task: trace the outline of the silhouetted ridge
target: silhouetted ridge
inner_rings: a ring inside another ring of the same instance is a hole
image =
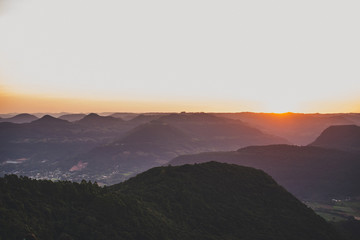
[[[300,145],[306,145],[313,141],[326,128],[332,125],[341,125],[359,123],[360,118],[359,118],[354,114],[313,114],[291,113],[278,114],[270,113],[261,113],[244,112],[240,113],[218,113],[217,116],[241,120],[267,133],[282,137],[293,143]]]
[[[149,115],[143,114],[141,114],[130,120],[129,120],[130,122],[143,123],[150,122],[150,121],[159,119],[162,115],[158,114],[160,115],[153,115],[147,114]]]
[[[80,120],[76,122],[79,124],[88,125],[92,125],[109,124],[116,124],[124,122],[122,119],[109,116],[101,116],[95,113],[90,113]]]
[[[115,118],[119,118],[122,119],[126,121],[128,121],[134,118],[140,114],[136,113],[131,113],[119,112],[117,113],[113,113],[110,115],[108,115]]]
[[[181,227],[177,239],[206,239],[205,236],[222,239],[241,239],[245,237],[249,239],[291,239],[295,232],[298,239],[309,239],[336,238],[327,234],[333,232],[323,220],[281,187],[269,176],[262,171],[246,167],[214,162],[209,162],[203,164],[172,167],[160,167],[151,169],[113,188],[119,188],[121,193],[133,195],[151,205],[155,203],[161,216]]]
[[[360,151],[360,126],[354,125],[340,125],[338,126],[332,126],[324,130],[318,138],[314,142],[309,145],[316,146],[346,150],[353,150]]]
[[[79,120],[85,117],[87,115],[83,114],[67,114],[60,116],[59,119],[66,120],[70,122],[78,121]]]
[[[185,133],[178,129],[166,123],[159,121],[152,121],[152,122],[141,125],[130,131],[121,141],[122,142],[132,143],[151,142],[161,142],[165,144],[171,142],[176,142],[184,140],[189,140]]]
[[[44,115],[43,117],[39,119],[32,122],[30,123],[33,125],[66,125],[70,125],[70,123],[68,121],[56,118],[52,116],[48,115]]]
[[[217,117],[213,115],[206,113],[185,113],[175,114],[176,113],[172,114],[166,115],[160,118],[159,120],[166,122],[179,121],[183,122],[186,121],[193,121],[218,122],[225,121],[227,120],[220,117]]]
[[[124,137],[118,140],[102,146],[97,147],[86,153],[76,157],[76,162],[84,162],[88,163],[87,167],[83,170],[95,172],[101,170],[121,173],[122,172],[128,172],[132,173],[135,169],[138,171],[142,170],[143,171],[155,166],[158,166],[166,163],[177,155],[184,154],[193,152],[199,146],[191,141],[193,140],[180,130],[166,123],[155,121],[152,122],[141,125],[132,130]],[[123,176],[121,180],[125,180]]]
[[[205,113],[182,113],[178,114],[172,114],[161,117],[159,120],[170,124],[180,129],[195,139],[197,139],[213,149],[224,150],[233,150],[240,147],[255,145],[262,145],[280,143],[289,143],[285,140],[278,137],[266,134],[257,129],[246,124],[239,120],[228,119]]]
[[[30,114],[24,113],[8,118],[4,118],[0,119],[0,122],[4,122],[21,123],[28,123],[34,121],[38,119],[39,118],[35,116]]]
[[[97,119],[101,118],[101,116],[95,113],[91,113],[89,114],[83,118],[87,119]]]
[[[255,154],[264,153],[279,154],[287,152],[292,152],[292,153],[304,151],[302,150],[306,149],[302,146],[291,145],[285,144],[278,144],[276,145],[256,146],[250,146],[238,149],[237,152],[242,153],[257,153]],[[308,150],[312,149],[316,151],[317,150],[323,151],[321,149],[315,148],[310,148],[309,146]]]

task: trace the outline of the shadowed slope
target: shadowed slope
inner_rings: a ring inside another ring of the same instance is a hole
[[[318,138],[314,142],[309,145],[313,146],[318,146],[322,147],[339,149],[351,151],[360,151],[360,127],[355,125],[343,125],[339,126],[332,126],[324,130]]]
[[[80,184],[65,182],[38,181],[10,176],[0,179],[0,225],[0,237],[6,239],[23,239],[25,235],[32,235],[40,239],[90,239],[120,239],[133,240],[138,239],[155,240],[172,239],[176,240],[191,239],[218,240],[246,239],[267,240],[332,240],[339,239],[335,230],[321,218],[277,184],[272,178],[261,171],[239,166],[212,162],[204,164],[175,167],[161,167],[149,170],[124,183],[104,188],[84,181]]]
[[[330,149],[326,149],[317,147],[304,147],[285,145],[272,145],[268,146],[256,146],[243,148],[233,152],[213,152],[190,155],[180,156],[172,160],[169,164],[176,165],[198,163],[212,161],[224,162],[252,167],[264,170],[289,191],[301,198],[306,199],[330,199],[334,197],[344,198],[348,196],[356,196],[360,195],[360,189],[359,185],[360,179],[360,158],[359,154]]]

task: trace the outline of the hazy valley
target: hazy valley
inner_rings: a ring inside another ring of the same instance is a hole
[[[236,113],[230,114],[200,113],[147,113],[143,114],[117,113],[106,116],[95,114],[67,114],[55,117],[49,115],[39,116],[24,114],[0,119],[0,172],[2,176],[13,174],[39,179],[48,179],[54,181],[74,181],[82,184],[73,186],[68,182],[53,183],[7,177],[2,180],[3,195],[2,204],[7,207],[1,210],[4,217],[15,218],[7,209],[14,207],[19,210],[28,204],[43,220],[30,230],[18,234],[22,236],[31,233],[42,239],[56,239],[57,234],[65,239],[77,239],[96,224],[102,223],[89,238],[100,239],[94,236],[116,237],[127,239],[195,239],[231,239],[245,234],[244,239],[287,239],[299,226],[286,226],[288,216],[296,214],[298,225],[309,221],[316,225],[300,227],[312,232],[315,236],[299,235],[298,239],[355,239],[360,213],[360,126],[359,114],[293,114]],[[64,230],[59,230],[57,223],[46,223],[45,219],[68,213],[68,207],[76,209],[80,214],[72,217],[84,225],[82,230],[63,226]],[[110,213],[113,206],[130,224],[122,223],[116,216],[112,217],[116,224],[111,227],[112,235],[105,235],[103,212],[98,209],[103,201],[108,201],[104,211]],[[77,199],[67,198],[58,203],[51,203],[52,196],[46,196],[48,190],[60,198],[74,187],[78,189],[75,195]],[[27,200],[13,200],[17,197],[34,199],[47,205],[50,212],[45,216],[43,212]],[[309,210],[303,203],[311,207],[324,218],[338,223],[331,226]],[[20,220],[5,226],[23,228],[27,223]],[[252,168],[259,169],[270,175],[255,177]],[[196,222],[208,219],[208,223],[194,232]],[[237,222],[254,227],[253,231],[237,228]],[[85,195],[90,197],[83,208],[76,207]],[[287,190],[271,190],[276,184],[271,177]],[[24,210],[23,219],[34,219],[33,215]],[[164,225],[163,229],[154,228],[149,222]],[[174,236],[175,229],[182,229],[183,235]],[[27,186],[36,191],[35,196],[26,191]],[[134,224],[143,229],[135,234]],[[234,220],[227,228],[223,228],[229,219]],[[250,215],[241,206],[253,209]],[[284,191],[284,196],[277,196],[277,191]],[[140,220],[133,218],[140,211]],[[62,211],[50,210],[61,206]],[[250,168],[236,168],[236,164]],[[143,199],[134,206],[135,199]],[[41,228],[52,228],[47,233]],[[230,211],[235,211],[237,215],[231,215]],[[152,229],[154,235],[147,235]],[[88,215],[87,210],[96,215]],[[2,232],[5,237],[10,232]],[[106,189],[97,186],[107,185]],[[92,184],[83,181],[97,182]],[[248,178],[242,179],[242,174]],[[298,202],[291,194],[298,198]]]

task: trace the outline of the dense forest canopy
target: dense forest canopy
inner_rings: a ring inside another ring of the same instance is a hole
[[[204,164],[154,168],[120,184],[107,187],[100,187],[95,183],[88,182],[74,183],[66,181],[53,182],[45,180],[37,180],[11,175],[0,178],[1,203],[0,212],[0,235],[2,239],[20,239],[26,236],[38,239],[214,239],[338,239],[337,234],[330,225],[281,187],[269,176],[260,170],[221,163],[211,162]]]

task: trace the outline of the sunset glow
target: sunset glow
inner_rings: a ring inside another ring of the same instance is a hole
[[[130,2],[126,1],[57,1],[36,0],[20,1],[2,0],[0,6],[0,113],[31,112],[122,112],[191,111],[236,112],[246,111],[269,112],[360,112],[360,57],[360,35],[357,30],[360,19],[358,12],[360,5],[357,1],[303,1],[299,2],[279,1],[183,1],[179,2],[151,1]]]

